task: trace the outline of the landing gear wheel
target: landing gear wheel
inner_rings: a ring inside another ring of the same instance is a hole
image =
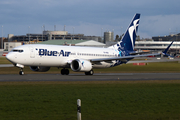
[[[23,69],[22,67],[19,73],[19,75],[24,75]]]
[[[93,75],[94,73],[94,71],[92,70],[88,71],[90,72],[85,72],[85,75]]]
[[[20,70],[19,75],[24,75],[23,69],[21,69],[21,72]]]
[[[67,69],[62,69],[61,72],[62,75],[69,75],[69,70]]]
[[[65,69],[65,75],[69,75],[69,70],[67,69]]]

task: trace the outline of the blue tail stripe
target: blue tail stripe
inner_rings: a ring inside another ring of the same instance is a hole
[[[138,30],[139,21],[140,17],[140,14],[136,14],[128,27],[124,36],[122,39],[122,43],[126,43],[125,50],[129,51],[133,51],[134,49],[135,42],[136,38],[136,34]]]
[[[121,41],[119,42],[115,45],[113,47],[118,50],[121,55],[124,56],[125,54],[129,54],[126,52],[130,51],[134,51],[134,47],[136,38],[136,34],[138,30],[139,22],[140,18],[140,14],[135,14],[135,15],[127,29]],[[121,53],[120,51],[122,51]]]

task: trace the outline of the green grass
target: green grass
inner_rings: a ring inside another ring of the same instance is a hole
[[[77,119],[77,99],[82,99],[82,120],[117,120],[121,119],[126,120],[137,120],[141,119],[152,120],[180,120],[180,80],[175,81],[112,81],[90,82],[0,82],[0,120],[35,120],[72,120]],[[129,64],[118,66],[113,68],[101,69],[94,69],[95,73],[108,73],[110,72],[115,73],[156,72],[180,72],[180,64],[177,62],[168,62],[166,63],[149,63],[145,66],[136,66]],[[20,68],[12,67],[10,68],[0,68],[0,74],[18,74]],[[57,68],[52,67],[49,72],[45,72],[45,74],[50,73],[60,73]],[[0,57],[0,64],[10,64],[4,57]],[[37,73],[32,71],[26,66],[24,70],[26,74]]]
[[[10,62],[5,58],[7,57],[0,57],[0,64],[11,64],[11,62]]]
[[[0,119],[3,120],[35,120],[72,120],[77,119],[77,99],[82,99],[82,119],[87,120],[117,120],[121,119],[126,120],[137,120],[141,119],[152,120],[176,120],[180,119],[180,81],[140,81],[130,82],[114,81],[104,82],[99,82],[4,82],[0,83]]]
[[[126,72],[131,73],[129,72],[137,73],[142,72],[140,73],[153,72],[180,72],[180,63],[176,62],[161,62],[159,63],[148,63],[148,64],[143,66],[139,66],[131,64],[125,64],[115,67],[104,69],[94,69],[98,72],[111,72],[116,73],[120,72],[123,73],[121,72],[128,73]]]

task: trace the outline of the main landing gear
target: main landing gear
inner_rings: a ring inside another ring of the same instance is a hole
[[[90,72],[85,72],[85,75],[93,75],[94,73],[94,71],[92,70],[88,71]]]
[[[69,75],[69,70],[64,68],[61,70],[61,74],[64,75]]]
[[[63,68],[61,71],[61,75],[69,75],[69,69],[67,69]],[[93,75],[94,73],[94,71],[92,70],[88,71],[90,72],[85,72],[85,75]]]
[[[22,67],[19,73],[19,75],[24,75],[23,69]]]

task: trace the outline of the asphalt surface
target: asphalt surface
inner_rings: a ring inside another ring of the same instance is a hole
[[[91,76],[84,75],[83,73],[81,74],[71,74],[67,76],[68,75],[54,74],[28,74],[22,75],[14,74],[0,75],[0,82],[11,81],[130,81],[155,80],[180,80],[180,73],[107,73],[95,74]]]
[[[79,73],[75,74],[66,75],[56,74],[26,74],[24,75],[14,74],[0,75],[0,82],[11,81],[126,81],[151,80],[180,80],[180,73],[100,73],[102,74],[95,73],[94,75],[90,76],[84,75],[84,73]],[[159,62],[180,61],[180,59],[176,58],[177,59],[171,59],[163,58],[159,60],[160,59],[155,58],[151,58],[150,60],[131,61],[128,63],[132,63],[151,62]],[[11,64],[0,64],[0,67],[15,67]]]

